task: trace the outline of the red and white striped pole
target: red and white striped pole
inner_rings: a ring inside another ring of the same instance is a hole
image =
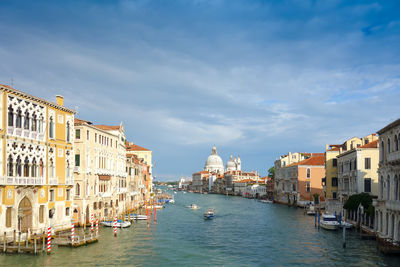
[[[47,253],[49,254],[51,251],[51,227],[48,227],[47,240]]]
[[[71,230],[71,239],[72,245],[74,243],[75,231],[74,227],[74,223],[72,219]]]
[[[116,238],[117,234],[117,215],[115,215],[114,224],[114,235]]]
[[[91,214],[91,232],[95,231],[94,230],[93,226],[94,220],[94,216],[95,215]]]
[[[98,235],[98,225],[99,219],[96,219],[96,238]]]

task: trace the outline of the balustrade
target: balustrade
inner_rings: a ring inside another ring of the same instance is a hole
[[[3,176],[1,177],[0,178],[0,184],[5,185],[44,185],[44,178],[40,177],[21,177],[7,176]]]

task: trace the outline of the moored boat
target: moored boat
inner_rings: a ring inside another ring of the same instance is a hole
[[[265,203],[273,203],[273,201],[269,200],[260,200],[260,202]]]
[[[336,230],[339,228],[340,224],[337,220],[335,216],[331,214],[325,213],[322,216],[322,220],[320,223],[321,228],[328,230]]]
[[[353,227],[354,226],[350,223],[343,221],[341,221],[340,226],[342,228],[344,228],[349,229]]]
[[[210,208],[205,214],[204,212],[204,218],[205,220],[209,220],[213,219],[215,214],[214,215],[214,210]]]
[[[131,214],[131,219],[134,220],[132,219],[137,220],[146,220],[147,218],[147,216],[145,215],[135,214]]]
[[[306,211],[307,215],[314,216],[315,214],[315,210],[314,206],[310,205],[312,206],[308,206]]]
[[[117,220],[117,227],[120,228],[126,228],[131,226],[131,223],[129,221],[125,221]],[[102,225],[108,227],[114,227],[114,221],[105,221],[101,222]]]
[[[192,209],[198,209],[199,207],[195,204],[194,203],[190,205],[189,208]]]

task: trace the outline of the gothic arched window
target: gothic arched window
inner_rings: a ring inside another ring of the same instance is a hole
[[[29,177],[29,160],[27,156],[24,161],[24,177]]]
[[[36,158],[33,158],[31,172],[31,177],[37,177],[37,165]]]
[[[25,130],[29,130],[29,125],[30,119],[28,109],[25,113],[24,120],[24,128]]]
[[[35,111],[32,116],[32,120],[31,129],[33,131],[37,131],[37,117]]]
[[[80,195],[80,185],[78,182],[76,185],[75,191],[75,195],[78,196]]]
[[[49,138],[54,138],[54,124],[53,117],[50,117],[49,124]]]
[[[44,166],[43,161],[41,158],[40,161],[39,165],[40,171],[40,177],[43,177],[44,175]]]
[[[69,142],[70,142],[70,129],[71,131],[70,127],[70,123],[68,122],[67,122],[66,131],[66,141]]]
[[[387,143],[387,152],[389,153],[391,152],[390,148],[391,148],[390,144],[391,146],[390,142],[391,142],[390,138],[388,138]]]
[[[13,171],[14,167],[13,169],[13,160],[11,155],[10,154],[8,161],[8,176],[14,176]]]
[[[14,111],[11,105],[10,105],[8,109],[8,126],[14,126],[14,113],[13,113]]]
[[[17,110],[16,121],[16,126],[17,128],[21,128],[22,126],[22,113],[21,109],[19,109]]]
[[[399,150],[399,141],[397,135],[395,135],[394,142],[394,147],[395,145],[394,150],[397,151]]]
[[[21,162],[22,162],[20,158],[20,156],[17,157],[16,166],[16,172],[17,176],[20,176],[18,177],[22,176],[22,166]]]

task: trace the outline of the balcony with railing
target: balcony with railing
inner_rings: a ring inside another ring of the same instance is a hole
[[[0,184],[3,185],[44,185],[44,178],[40,177],[17,177],[7,176],[3,176],[1,177],[0,178]]]
[[[387,162],[389,163],[400,162],[400,149],[399,151],[395,151],[388,154],[387,157]]]
[[[58,185],[58,178],[56,177],[51,177],[53,178],[49,178],[49,185]]]
[[[44,139],[44,133],[42,132],[27,130],[22,128],[10,126],[8,126],[7,130],[7,134],[19,137],[37,140],[43,141]]]

